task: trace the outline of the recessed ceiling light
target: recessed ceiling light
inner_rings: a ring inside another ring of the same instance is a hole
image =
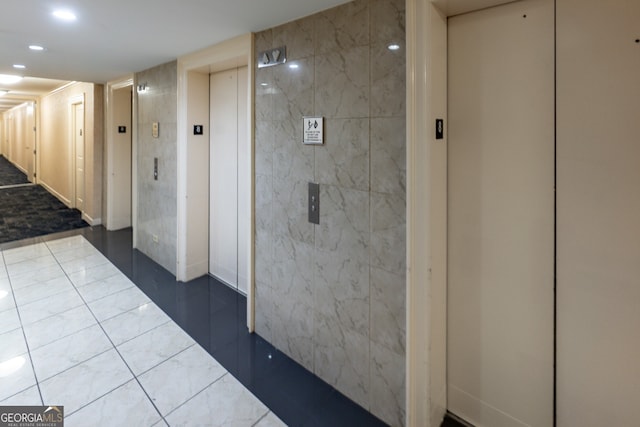
[[[263,86],[268,86],[268,83],[264,83],[264,82],[259,85]]]
[[[22,80],[24,78],[16,75],[12,75],[0,74],[0,84],[13,84],[18,82]]]
[[[76,15],[72,12],[68,10],[58,10],[53,12],[53,16],[61,20],[69,22],[74,21],[77,19]]]
[[[15,64],[14,63],[13,68],[20,69],[25,69],[26,67],[25,65],[21,64]]]
[[[29,48],[30,50],[37,51],[41,51],[45,50],[45,48],[41,46],[37,45],[30,45]]]
[[[389,46],[388,44],[388,49],[392,51],[395,51],[400,49],[400,45],[396,44],[390,44]]]
[[[290,63],[289,68],[294,69],[300,68],[299,67],[299,65],[297,64],[291,64]]]

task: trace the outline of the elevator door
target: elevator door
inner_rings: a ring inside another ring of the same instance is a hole
[[[247,66],[211,74],[210,79],[210,257],[209,265],[210,273],[245,294],[248,288],[248,249],[247,240],[249,236],[248,226],[250,185],[248,178],[248,149],[247,116],[248,112],[247,103]]]
[[[449,18],[448,24],[448,100],[449,110],[448,195],[448,406],[450,411],[477,426],[553,426],[554,372],[554,10],[553,0],[525,0]]]

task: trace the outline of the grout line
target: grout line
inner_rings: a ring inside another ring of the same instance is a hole
[[[96,321],[98,325],[105,335],[133,377],[132,379],[136,381],[145,395],[149,400],[154,408],[166,424],[169,425],[167,420],[141,383],[139,377],[150,371],[163,363],[199,344],[191,337],[187,334],[192,342],[194,343],[168,357],[156,365],[137,375],[133,371],[120,351],[102,325],[91,308],[80,293],[65,271],[65,275],[72,284],[74,288]],[[167,416],[190,401],[209,387],[229,373],[227,369],[214,358],[211,356],[214,361],[224,369],[225,373],[221,376],[188,399],[180,405],[168,413]],[[119,345],[121,345],[171,322],[176,322],[168,316],[169,320],[124,342]],[[99,399],[104,397],[125,384],[122,384],[105,394],[81,407],[74,413],[87,406]],[[122,314],[138,309],[136,307],[120,314]],[[151,299],[147,304],[152,304],[157,305]],[[107,350],[99,354],[103,354],[111,350]],[[135,283],[135,287],[140,290]],[[112,265],[111,261],[107,261]],[[110,318],[119,316],[117,315]],[[127,381],[126,384],[131,381]]]
[[[122,355],[121,353],[93,311],[70,278],[67,272],[63,270],[66,277],[71,283],[79,296],[96,321],[99,328],[101,329],[105,336],[111,344],[113,348],[127,368],[132,376],[131,380],[135,380],[138,384],[156,411],[163,421],[168,424],[165,418],[140,382],[138,378]],[[103,395],[93,401],[81,406],[78,410],[73,412],[74,413],[112,392],[123,385],[128,383],[128,381]],[[56,257],[56,262],[62,267]],[[112,264],[108,259],[106,260]],[[105,352],[99,354],[104,354]],[[128,312],[133,310],[129,310]]]
[[[254,427],[256,426],[272,412],[267,407],[267,412],[260,418],[254,423],[253,422],[252,427]]]
[[[31,350],[27,339],[22,320],[15,295],[13,287],[12,282],[6,262],[4,252],[0,252],[0,257],[1,255],[4,267],[7,272],[7,280],[8,280],[15,306],[16,313],[19,319],[20,327],[27,351],[28,356],[34,378],[40,399],[42,404],[44,405],[44,401],[41,390],[40,385],[31,354]],[[32,386],[25,389],[26,390]]]
[[[231,374],[221,365],[220,366],[225,370],[224,374],[223,374],[212,382],[207,385],[188,399],[169,412],[167,415],[168,416],[175,412],[180,408],[184,406],[191,401],[196,397],[202,393],[211,386],[219,381],[226,376]],[[168,424],[166,420],[164,421]],[[251,393],[254,397],[253,393]]]
[[[557,313],[558,309],[557,298],[557,259],[558,255],[557,244],[558,240],[557,211],[557,168],[558,164],[557,159],[557,1],[553,0],[553,5],[554,37],[553,41],[554,45],[554,184],[554,220],[553,275],[553,369],[553,426],[557,426],[557,355],[558,351],[557,338]]]

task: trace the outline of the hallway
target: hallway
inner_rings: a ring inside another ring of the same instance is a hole
[[[85,227],[89,225],[81,218],[81,213],[76,209],[69,208],[40,185],[30,184],[24,174],[4,157],[0,155],[0,244],[53,233]]]
[[[131,247],[131,229],[107,233],[101,226],[3,245],[0,269],[0,340],[8,345],[1,350],[0,405],[26,405],[53,401],[65,407],[65,421],[70,425],[86,425],[87,413],[104,418],[91,421],[90,425],[223,425],[300,425],[384,425],[379,421],[260,338],[245,331],[246,298],[211,278],[203,277],[187,284],[176,282],[174,276]]]

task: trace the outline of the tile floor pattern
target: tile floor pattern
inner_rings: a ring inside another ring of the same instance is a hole
[[[206,351],[179,327],[103,255],[82,236],[75,236],[2,251],[0,261],[0,405],[64,405],[66,426],[130,425],[135,426],[231,425],[238,426],[279,426],[284,424]]]

